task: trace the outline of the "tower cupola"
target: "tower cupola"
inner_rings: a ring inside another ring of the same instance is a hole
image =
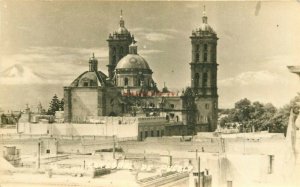
[[[129,47],[132,43],[134,39],[133,35],[130,34],[130,33],[125,26],[125,22],[123,16],[123,11],[121,10],[120,18],[119,23],[119,28],[111,34],[110,34],[108,39],[107,39],[109,50],[109,64],[107,65],[108,69],[109,78],[113,80],[114,72],[115,68],[118,63],[120,59],[127,55],[129,52]]]

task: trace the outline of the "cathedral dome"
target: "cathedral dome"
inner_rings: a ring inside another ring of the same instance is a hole
[[[115,69],[115,73],[114,80],[117,87],[124,88],[136,89],[138,90],[143,89],[147,90],[148,89],[154,89],[155,85],[154,86],[154,82],[152,79],[152,73],[153,73],[149,66],[147,62],[144,58],[137,54],[137,46],[134,40],[133,42],[129,47],[129,54],[122,58],[118,63]]]
[[[91,86],[98,86],[98,82],[97,77],[95,72],[87,72],[81,76],[78,83],[78,87]]]
[[[101,84],[103,84],[107,77],[103,72],[99,71],[98,72],[92,71],[86,71],[77,78],[71,83],[71,86],[76,87],[91,87],[104,86]]]
[[[116,69],[149,69],[150,71],[150,68],[147,62],[144,58],[137,54],[128,54],[128,55],[122,58],[118,63]]]
[[[100,71],[98,71],[98,62],[93,53],[93,55],[89,60],[89,71],[86,71],[83,73],[72,82],[70,86],[73,87],[91,87],[104,86],[106,83],[107,76],[102,72]]]
[[[134,43],[129,46],[129,54],[122,58],[118,63],[116,67],[116,70],[124,69],[127,70],[137,69],[142,70],[140,69],[147,70],[151,70],[147,62],[144,58],[137,54],[137,45]]]

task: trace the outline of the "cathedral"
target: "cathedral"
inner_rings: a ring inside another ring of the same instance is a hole
[[[121,13],[119,25],[118,29],[109,35],[107,41],[109,50],[108,75],[98,69],[98,62],[94,55],[89,59],[87,70],[80,75],[68,86],[64,87],[64,121],[68,123],[88,123],[91,117],[104,116],[126,116],[163,117],[177,128],[184,129],[185,134],[194,134],[201,131],[204,132],[214,131],[217,127],[218,105],[217,82],[217,42],[218,38],[216,33],[208,23],[208,19],[204,10],[202,20],[202,25],[193,31],[190,37],[192,46],[190,67],[191,73],[191,86],[181,92],[172,92],[165,87],[160,91],[157,87],[151,67],[145,58],[138,54],[138,47],[134,37],[125,26],[125,21]]]

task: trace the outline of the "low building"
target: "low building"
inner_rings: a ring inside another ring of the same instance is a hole
[[[69,136],[67,137],[76,136],[115,136],[119,138],[130,138],[134,140],[138,140],[142,141],[148,137],[160,137],[165,136],[172,135],[176,134],[176,128],[172,128],[178,123],[168,120],[164,117],[155,116],[149,117],[142,116],[138,117],[115,117],[101,116],[95,117],[96,116],[88,118],[86,123],[41,123],[43,122],[35,123],[18,123],[18,132],[24,135],[35,135],[58,136]],[[183,126],[182,124],[178,126]]]

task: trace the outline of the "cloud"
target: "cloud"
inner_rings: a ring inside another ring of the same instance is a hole
[[[199,3],[195,3],[191,2],[186,4],[185,3],[185,8],[192,9],[199,9],[200,8],[200,4]],[[203,8],[202,5],[201,7]]]
[[[131,29],[131,31],[135,36],[143,41],[158,42],[164,41],[166,40],[175,38],[175,35],[178,35],[179,31],[175,29],[167,28],[156,29],[142,28],[135,28]]]
[[[299,90],[298,81],[299,83],[298,77],[289,72],[286,68],[284,73],[281,73],[270,70],[254,71],[249,71],[241,73],[236,76],[231,77],[220,80],[218,83],[220,99],[220,107],[233,107],[234,102],[246,97],[252,101],[258,101],[266,103],[271,103],[278,107],[282,106],[290,101],[290,99],[294,97]]]
[[[257,85],[266,85],[280,82],[281,83],[285,83],[285,80],[281,78],[278,74],[267,71],[249,71],[241,73],[240,74],[234,77],[227,78],[219,81],[219,85],[222,86],[238,86]]]
[[[1,59],[0,66],[2,73],[6,71],[6,75],[13,74],[15,73],[16,76],[0,76],[0,84],[42,84],[40,83],[49,84],[53,84],[60,83],[69,84],[78,75],[84,71],[88,69],[88,60],[91,56],[94,51],[96,58],[98,58],[99,64],[99,69],[102,70],[104,69],[107,62],[108,56],[108,48],[77,48],[55,47],[30,47],[16,54],[10,55],[3,55]]]
[[[141,49],[143,50],[139,50],[139,54],[144,55],[155,54],[165,52],[161,50],[149,49]]]
[[[150,41],[162,41],[173,38],[173,36],[161,33],[149,33],[145,35],[145,38]]]
[[[154,31],[152,30],[154,29],[144,28],[136,27],[138,28],[134,28],[130,29],[130,32],[134,34],[135,33],[141,33]]]
[[[287,72],[287,66],[294,65],[300,65],[300,59],[299,55],[276,55],[278,56],[273,56],[267,57],[260,62],[256,64],[260,64],[262,68],[267,68],[273,70],[271,71],[282,72]]]

